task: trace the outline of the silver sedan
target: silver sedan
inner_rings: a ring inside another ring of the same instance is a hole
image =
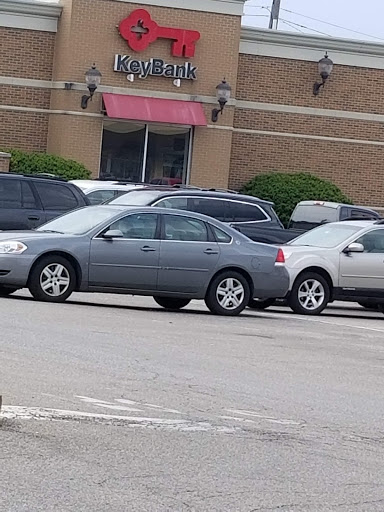
[[[89,292],[120,293],[153,296],[158,305],[175,310],[185,307],[193,299],[203,299],[212,313],[229,316],[238,315],[255,298],[284,297],[289,287],[288,271],[278,262],[282,252],[278,248],[253,242],[236,231],[211,218],[188,212],[160,208],[113,206],[107,205],[84,208],[69,213],[46,224],[35,231],[14,233],[4,232],[0,234],[0,295],[5,296],[21,288],[28,288],[35,299],[50,302],[64,302],[74,291]]]

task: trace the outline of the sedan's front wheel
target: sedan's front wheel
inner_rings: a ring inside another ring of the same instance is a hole
[[[76,274],[72,265],[65,258],[58,256],[48,256],[38,262],[36,266],[32,269],[29,280],[29,289],[34,298],[39,301],[60,303],[65,301],[72,293],[76,286]]]
[[[179,310],[187,306],[190,302],[190,299],[186,299],[172,298],[155,296],[153,297],[156,303],[162,307],[169,310]]]
[[[249,303],[251,294],[249,285],[244,276],[239,273],[232,271],[228,271],[220,274],[214,278],[209,287],[205,300],[207,306],[212,313],[224,316],[234,316],[238,315],[246,308]]]
[[[289,299],[289,306],[295,313],[303,315],[318,315],[325,309],[330,299],[330,287],[327,281],[319,274],[311,272],[306,272],[299,276],[294,283]]]

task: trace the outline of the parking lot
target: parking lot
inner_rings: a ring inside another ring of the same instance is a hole
[[[368,313],[357,307],[330,307],[325,315],[316,318],[298,317],[282,307],[258,313],[249,310],[239,318],[214,317],[197,301],[180,313],[170,313],[156,306],[150,298],[75,294],[67,304],[45,304],[32,301],[27,293],[22,292],[0,302],[2,318],[0,390],[3,397],[1,428],[1,477],[2,509],[9,511],[69,511],[96,510],[201,511],[335,511],[383,510],[383,412],[384,318],[378,313]]]

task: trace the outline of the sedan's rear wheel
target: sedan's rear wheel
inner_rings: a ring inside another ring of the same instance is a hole
[[[244,276],[237,272],[232,271],[228,271],[220,274],[214,278],[209,287],[205,300],[207,306],[212,313],[224,316],[234,316],[238,315],[246,308],[249,303],[251,294],[250,291],[250,287]]]
[[[186,299],[172,298],[155,296],[153,297],[156,303],[162,307],[169,310],[179,310],[187,306],[190,302],[190,299]]]
[[[289,299],[289,305],[295,313],[303,315],[318,315],[323,311],[329,302],[330,298],[330,287],[326,280],[320,275],[316,273],[308,272],[299,276],[294,283]]]
[[[48,256],[38,262],[36,266],[32,269],[29,280],[29,289],[34,298],[40,301],[60,303],[65,301],[72,293],[76,286],[76,274],[73,267],[68,260],[59,256]]]

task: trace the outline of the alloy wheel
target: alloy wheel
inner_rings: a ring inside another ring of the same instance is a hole
[[[70,274],[67,268],[60,264],[56,263],[53,263],[46,266],[42,271],[40,275],[40,285],[42,290],[48,295],[52,297],[59,297],[65,293],[69,288],[71,279]]]
[[[310,279],[302,282],[298,290],[298,298],[299,302],[303,308],[310,311],[315,310],[321,306],[324,302],[325,298],[325,291],[323,286],[320,282],[315,279]]]
[[[241,282],[234,278],[226,278],[218,285],[216,293],[216,297],[218,302],[222,308],[229,311],[237,309],[242,304],[244,300],[245,292],[244,288]]]

